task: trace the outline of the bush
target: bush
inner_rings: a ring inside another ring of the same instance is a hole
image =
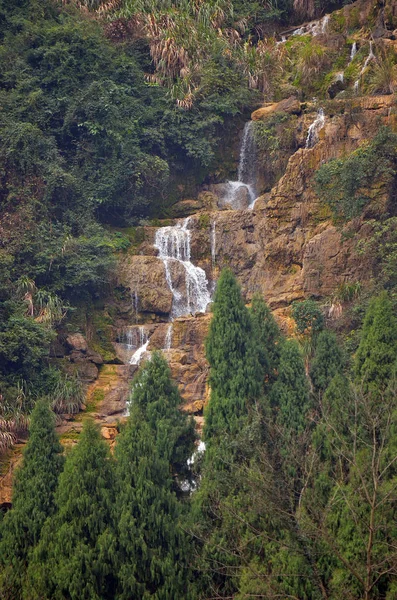
[[[331,160],[319,168],[315,175],[316,192],[322,201],[329,205],[335,217],[344,220],[351,219],[360,215],[363,209],[370,201],[372,197],[371,190],[378,182],[391,182],[397,172],[397,135],[386,127],[382,127],[374,139],[370,143],[365,143],[345,158]]]
[[[315,301],[311,299],[308,299],[301,302],[294,302],[292,305],[292,315],[296,323],[297,327],[299,333],[305,334],[309,333],[314,334],[322,330],[324,325],[324,317],[320,309]]]

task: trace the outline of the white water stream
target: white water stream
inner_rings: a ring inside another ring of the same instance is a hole
[[[242,195],[248,194],[249,203],[248,208],[253,208],[257,196],[255,187],[256,183],[256,146],[253,128],[253,122],[250,121],[245,124],[241,148],[238,169],[238,181],[227,181],[228,188],[225,199],[225,202],[229,204],[236,209],[240,208],[240,199]]]
[[[190,216],[180,224],[160,228],[156,231],[154,247],[158,249],[160,258],[164,264],[167,283],[173,295],[171,318],[173,319],[181,316],[205,311],[211,299],[208,286],[208,281],[204,270],[194,265],[191,261],[191,233],[189,229]],[[180,274],[181,268],[184,273],[184,281],[180,282]]]
[[[308,149],[313,147],[319,140],[319,131],[324,127],[325,123],[325,116],[324,111],[321,107],[317,114],[316,118],[313,122],[309,127],[307,136],[305,148]]]
[[[145,329],[142,325],[139,329],[140,340],[139,346],[135,352],[132,356],[130,360],[130,365],[139,365],[143,357],[147,351],[148,346],[150,340]]]
[[[170,350],[172,345],[172,344],[173,324],[171,322],[168,326],[166,333],[163,350],[166,351]]]
[[[370,43],[369,53],[361,70],[358,79],[355,81],[354,86],[354,92],[358,94],[360,86],[361,79],[369,64],[372,60],[376,60],[375,53],[374,55],[373,48],[373,43],[371,40]]]

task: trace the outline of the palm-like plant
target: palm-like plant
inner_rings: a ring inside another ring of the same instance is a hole
[[[383,52],[380,56],[379,54],[377,61],[373,65],[372,71],[369,80],[368,90],[370,93],[393,94],[397,88],[397,72],[396,57],[394,53],[388,52]]]

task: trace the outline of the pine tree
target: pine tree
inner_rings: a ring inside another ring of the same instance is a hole
[[[365,390],[382,390],[386,388],[392,374],[397,354],[397,319],[394,313],[392,304],[385,291],[371,302],[364,320],[361,339],[355,358],[355,375],[357,380],[363,384]]]
[[[31,600],[57,599],[78,600],[96,600],[113,599],[114,595],[113,587],[115,578],[111,555],[114,543],[112,531],[112,516],[114,501],[114,483],[113,465],[107,443],[101,438],[98,428],[91,420],[86,420],[77,445],[66,459],[64,470],[59,479],[59,484],[55,498],[57,511],[45,524],[40,542],[35,551],[29,566],[27,583],[24,598]]]
[[[182,505],[171,490],[172,482],[167,458],[160,457],[154,431],[137,405],[133,405],[129,421],[117,440],[116,450],[118,487],[116,505],[117,523],[116,527],[118,543],[117,562],[117,570],[119,585],[116,596],[117,600],[143,599],[172,600],[176,598],[194,598],[194,593],[189,583],[189,571],[187,562],[188,546],[186,538],[179,525],[181,515]]]
[[[2,571],[0,577],[0,596],[4,599],[16,600],[21,598],[21,590],[27,567],[27,563],[33,547],[38,543],[45,520],[54,513],[54,495],[59,477],[63,464],[62,447],[55,432],[55,418],[46,400],[41,400],[36,403],[31,416],[31,423],[29,429],[29,438],[24,452],[22,465],[17,473],[14,485],[12,509],[7,513],[1,523],[0,560]]]
[[[280,356],[280,350],[281,334],[278,326],[268,306],[260,294],[255,294],[253,298],[250,311],[252,326],[256,341],[259,360],[262,367],[265,378],[265,389],[268,389],[275,380]]]
[[[291,435],[302,433],[306,426],[307,413],[310,407],[308,383],[306,377],[304,364],[298,344],[295,340],[287,340],[282,345],[280,355],[280,361],[278,378],[273,386],[270,394],[271,404],[275,409],[277,414],[276,421],[283,428],[285,437],[285,444]]]
[[[182,474],[187,469],[187,461],[194,449],[195,434],[194,421],[190,418],[180,409],[182,402],[177,386],[171,381],[171,373],[168,365],[161,353],[155,352],[142,369],[135,380],[131,400],[132,405],[138,406],[145,420],[153,431],[159,456],[171,464],[172,472]]]
[[[317,337],[314,354],[310,370],[310,375],[315,391],[323,393],[326,389],[332,379],[336,374],[341,372],[343,367],[343,356],[335,334],[324,329]]]
[[[206,342],[206,355],[211,367],[210,375],[211,395],[206,412],[205,435],[207,440],[215,436],[220,436],[226,433],[236,433],[240,427],[248,412],[248,404],[260,396],[263,379],[263,374],[256,349],[250,316],[242,298],[240,288],[232,272],[227,269],[222,272],[218,282],[214,300],[213,316]]]

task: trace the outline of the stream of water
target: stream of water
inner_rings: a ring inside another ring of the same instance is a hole
[[[191,262],[191,232],[189,228],[190,216],[178,225],[160,228],[156,231],[154,247],[159,250],[159,257],[163,262],[165,268],[166,280],[173,297],[171,316],[172,319],[182,316],[206,311],[207,306],[211,300],[208,283],[205,271]],[[180,281],[180,270],[184,273],[184,282]]]
[[[240,208],[241,196],[248,195],[248,208],[253,208],[257,197],[256,186],[256,145],[253,128],[253,122],[250,121],[245,124],[240,152],[238,171],[238,181],[227,181],[228,187],[225,202],[229,204],[236,209]]]

